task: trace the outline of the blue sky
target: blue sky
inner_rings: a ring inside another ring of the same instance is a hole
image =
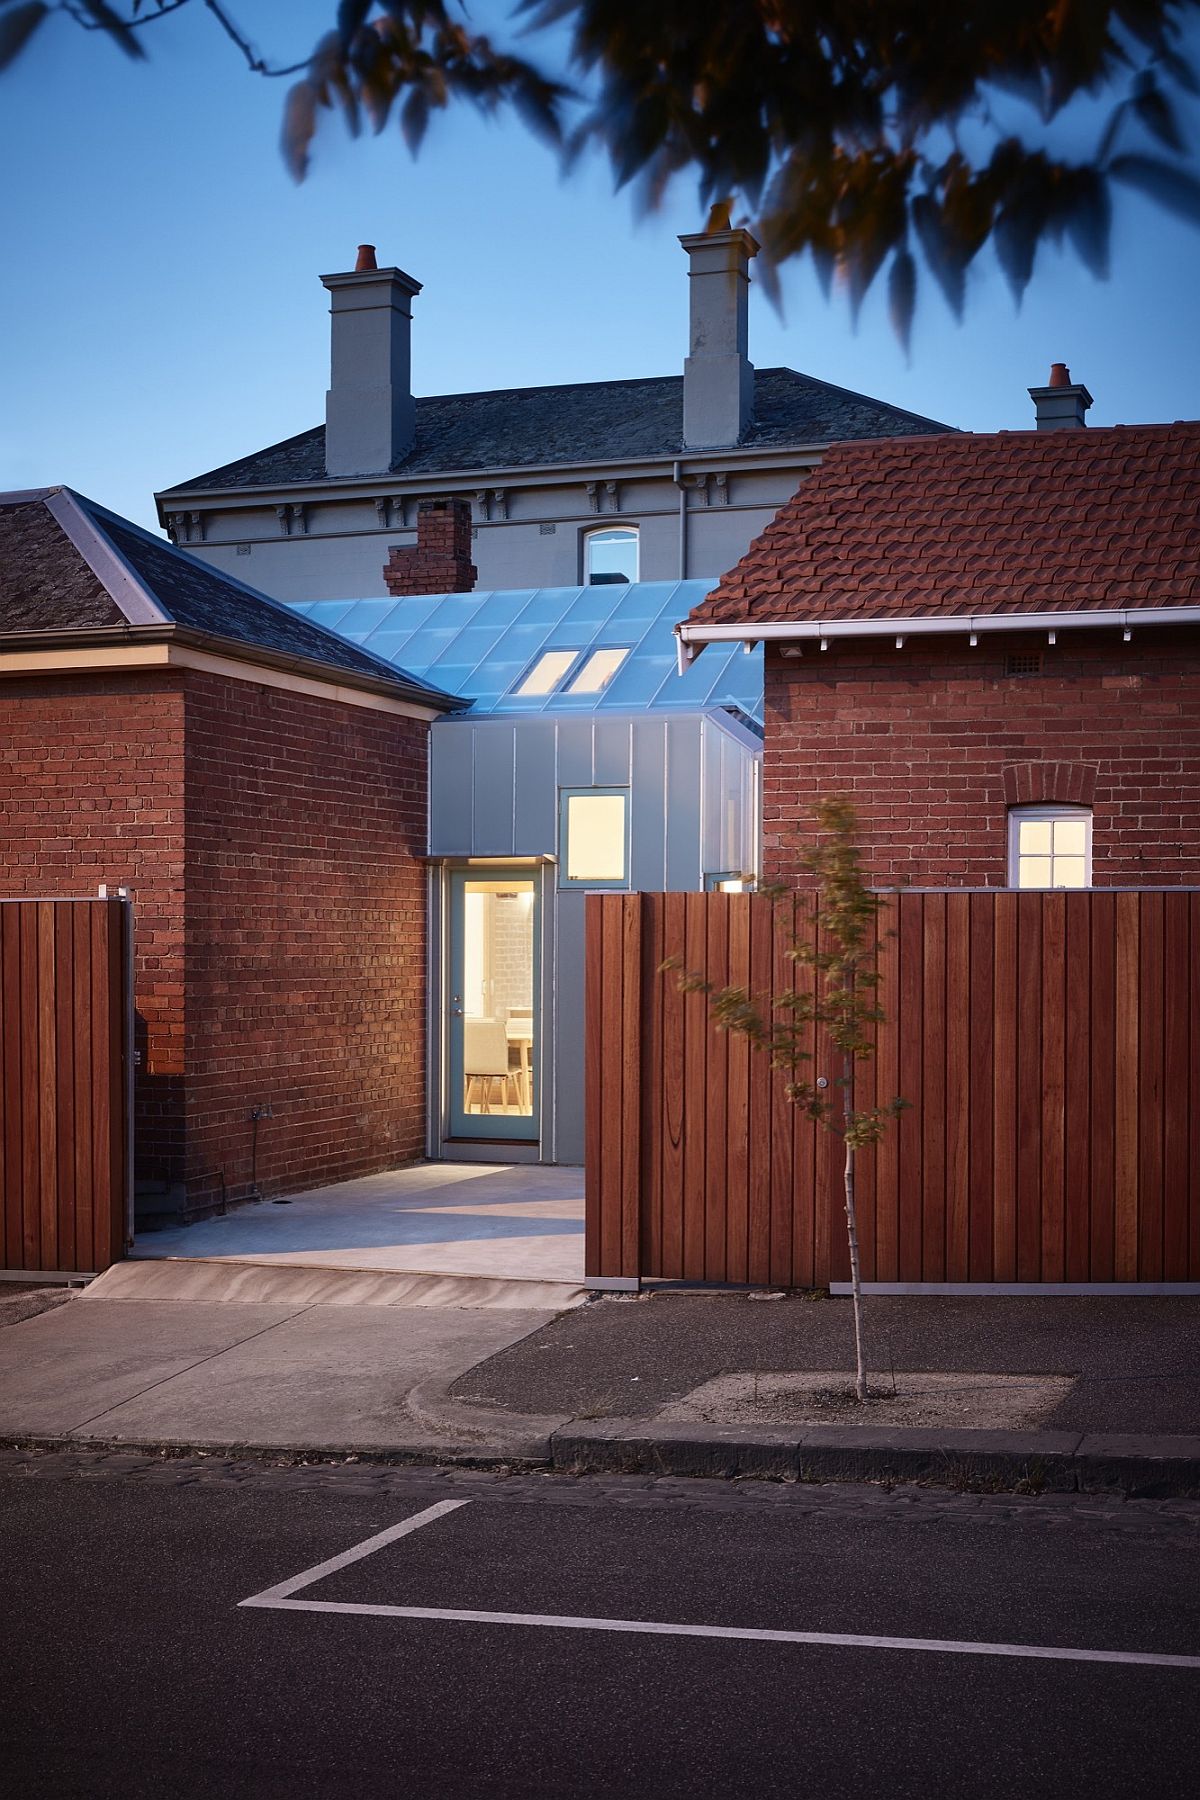
[[[67,482],[142,523],[154,524],[152,491],[320,422],[328,373],[328,315],[320,273],[352,267],[355,245],[366,240],[425,284],[414,310],[414,387],[426,393],[676,372],[686,351],[686,265],[675,235],[703,223],[691,189],[680,185],[667,211],[641,222],[598,163],[561,180],[551,154],[514,125],[491,125],[462,110],[435,120],[419,161],[411,161],[396,129],[353,143],[332,119],[322,130],[309,180],[296,187],[277,155],[282,84],[251,77],[200,10],[189,8],[145,33],[152,61],[139,67],[60,17],[51,19],[0,87],[0,164],[7,172],[2,208],[0,488]],[[807,267],[786,271],[784,318],[753,293],[750,355],[759,366],[785,364],[970,429],[1026,428],[1033,419],[1026,387],[1045,381],[1051,361],[1063,359],[1094,394],[1093,425],[1200,416],[1200,234],[1132,197],[1117,208],[1112,279],[1098,284],[1066,257],[1046,255],[1018,312],[988,252],[977,261],[961,326],[927,283],[908,361],[887,326],[882,290],[869,296],[856,332],[843,299],[826,301]],[[333,13],[333,0],[238,0],[237,16],[265,52],[301,56]]]

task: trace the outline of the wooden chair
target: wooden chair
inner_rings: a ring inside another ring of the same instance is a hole
[[[495,1081],[501,1080],[501,1105],[507,1105],[515,1079],[509,1065],[509,1048],[505,1022],[499,1019],[464,1019],[464,1103],[467,1111],[472,1110],[473,1094],[478,1103],[477,1110],[485,1114],[491,1111]]]

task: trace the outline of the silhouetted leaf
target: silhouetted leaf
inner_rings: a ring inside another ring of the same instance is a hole
[[[49,8],[40,0],[30,0],[29,4],[20,5],[0,16],[0,70],[4,69],[18,54],[46,15]]]
[[[1043,221],[1029,206],[1019,200],[1002,207],[997,215],[993,232],[993,242],[997,257],[1016,299],[1019,303],[1031,278]]]
[[[955,316],[961,319],[965,298],[965,277],[966,259],[961,248],[946,231],[938,201],[932,194],[918,194],[911,203],[911,216],[926,260]]]
[[[414,156],[418,153],[429,123],[429,102],[426,93],[421,88],[414,88],[408,95],[403,104],[400,115],[400,127],[410,151]]]
[[[1134,112],[1141,123],[1158,141],[1177,153],[1183,153],[1185,142],[1174,109],[1159,87],[1150,71],[1145,71],[1137,79],[1131,104]]]
[[[1073,199],[1066,216],[1066,228],[1072,244],[1083,263],[1097,279],[1106,279],[1109,273],[1109,255],[1112,209],[1107,178],[1094,170],[1078,171]]]
[[[914,319],[917,285],[917,273],[915,261],[906,244],[896,251],[889,270],[888,283],[888,308],[891,325],[907,356],[910,349],[912,324]]]
[[[1152,157],[1133,155],[1125,155],[1114,159],[1109,167],[1110,175],[1145,193],[1161,206],[1193,224],[1200,224],[1200,181],[1187,171]]]
[[[294,85],[285,99],[281,146],[286,165],[295,180],[302,181],[307,172],[310,147],[316,128],[316,93],[311,83],[306,80]]]
[[[144,60],[145,52],[136,34],[129,27],[125,20],[118,16],[105,0],[79,0],[99,28],[100,28],[133,60]]]
[[[364,26],[371,10],[372,0],[339,0],[337,11],[337,33],[343,45],[348,45],[356,32]]]

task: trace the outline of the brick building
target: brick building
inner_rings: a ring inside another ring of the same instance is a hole
[[[685,656],[730,638],[765,646],[764,871],[768,880],[792,881],[811,826],[811,804],[824,794],[850,794],[859,811],[873,876],[880,884],[925,887],[1135,887],[1200,885],[1200,423],[1078,430],[1089,398],[1059,364],[1048,388],[1033,391],[1040,412],[1038,432],[943,436],[835,447],[744,557],[679,629]]]
[[[134,906],[136,1039],[140,1055],[134,1121],[139,1215],[195,1216],[261,1188],[300,1187],[378,1170],[424,1151],[425,881],[429,723],[459,703],[64,488],[0,496],[0,889],[4,898],[93,895],[101,884],[128,889]]]

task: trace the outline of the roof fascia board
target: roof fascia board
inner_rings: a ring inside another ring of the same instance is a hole
[[[354,689],[421,709],[421,716],[434,717],[464,709],[470,702],[415,680],[376,678],[363,672],[166,623],[138,628],[93,627],[70,631],[44,631],[0,634],[0,673],[18,672],[32,660],[54,654],[90,656],[110,651],[129,657],[131,667],[171,660],[170,655],[145,657],[133,653],[173,645],[207,654],[228,668],[240,662],[256,669],[275,669],[311,683],[341,690]],[[117,660],[105,659],[113,667],[121,666]]]
[[[47,510],[114,600],[132,626],[167,625],[170,619],[72,492],[60,487],[46,501]]]
[[[351,497],[372,497],[385,488],[392,493],[420,494],[525,485],[566,486],[602,471],[611,479],[635,479],[650,476],[671,480],[676,467],[684,472],[729,468],[733,462],[742,472],[765,472],[818,463],[831,447],[828,442],[759,449],[734,446],[611,461],[583,462],[441,470],[428,473],[397,471],[368,476],[211,488],[181,488],[159,491],[155,496],[160,518],[183,507],[183,502],[237,503],[237,507],[271,505],[275,499],[302,491],[313,502]]]
[[[948,635],[1114,628],[1130,630],[1140,625],[1200,624],[1200,606],[1183,605],[1172,607],[1142,607],[963,615],[926,615],[841,619],[756,622],[750,620],[707,624],[684,621],[674,628],[683,648],[723,642],[761,643],[829,640],[845,638],[898,637],[941,634]]]
[[[131,674],[161,672],[171,669],[190,669],[349,705],[434,723],[442,716],[441,708],[398,692],[373,691],[333,679],[331,672],[319,676],[258,664],[253,666],[240,657],[180,643],[161,634],[155,638],[144,636],[107,644],[64,644],[14,647],[0,646],[0,680],[46,675]]]

